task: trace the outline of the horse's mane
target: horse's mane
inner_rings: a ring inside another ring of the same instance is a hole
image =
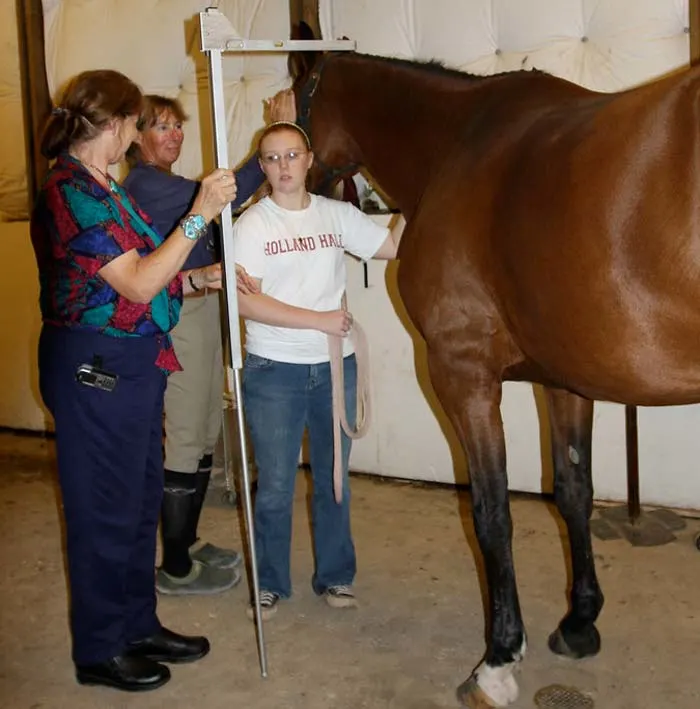
[[[512,76],[515,71],[505,71],[494,74],[484,75],[473,74],[454,68],[446,67],[442,61],[434,59],[428,60],[412,60],[393,57],[359,53],[350,53],[345,55],[348,57],[361,57],[387,64],[406,68],[441,76],[468,81],[477,81],[487,79],[492,79],[501,77]],[[544,71],[535,68],[522,71],[529,74],[544,75],[548,73]]]

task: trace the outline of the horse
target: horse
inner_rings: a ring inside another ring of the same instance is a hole
[[[555,503],[568,531],[572,571],[568,610],[548,640],[552,652],[577,659],[599,653],[601,640],[595,624],[605,601],[596,576],[589,523],[592,512],[591,445],[594,399],[648,407],[700,402],[700,69],[691,68],[624,92],[598,93],[534,69],[478,77],[431,62],[424,63],[349,52],[291,54],[290,65],[300,125],[310,133],[315,156],[309,189],[324,189],[364,166],[408,221],[399,248],[398,289],[412,322],[426,342],[430,380],[465,452],[470,476],[474,528],[483,559],[487,586],[486,650],[480,663],[456,691],[461,704],[474,708],[508,706],[519,694],[513,671],[525,656],[527,644],[513,564],[505,443],[500,407],[503,381],[518,380],[541,384],[545,388],[552,443]]]

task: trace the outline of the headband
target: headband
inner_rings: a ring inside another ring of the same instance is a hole
[[[267,126],[264,131],[264,136],[265,136],[272,132],[275,128],[282,127],[291,128],[289,129],[295,130],[301,134],[306,144],[308,150],[311,150],[311,144],[310,139],[305,130],[297,124],[289,121],[276,121]]]

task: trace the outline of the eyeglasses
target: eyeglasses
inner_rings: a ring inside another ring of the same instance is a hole
[[[277,153],[268,153],[260,156],[264,164],[271,166],[281,164],[283,157],[287,162],[291,163],[296,161],[304,155],[306,155],[308,151],[298,150],[290,150],[283,154]]]

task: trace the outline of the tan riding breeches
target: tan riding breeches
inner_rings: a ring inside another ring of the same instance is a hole
[[[165,396],[165,467],[170,470],[188,473],[196,472],[200,458],[205,454],[212,453],[219,437],[222,421],[224,382],[224,373],[222,357],[220,313],[218,292],[210,292],[204,295],[184,298],[179,324],[172,330],[174,348],[183,370],[169,375]]]

